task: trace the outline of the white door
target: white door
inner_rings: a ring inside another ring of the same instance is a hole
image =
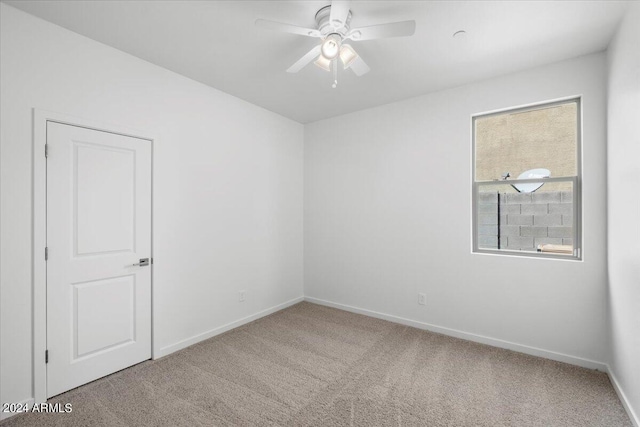
[[[47,123],[47,246],[48,250],[47,273],[47,397],[53,396],[150,358],[151,354],[151,266],[134,266],[141,258],[151,258],[151,141],[52,122]]]

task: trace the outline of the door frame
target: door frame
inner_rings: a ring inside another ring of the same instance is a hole
[[[43,403],[47,401],[47,367],[45,361],[45,352],[47,348],[47,288],[46,263],[44,251],[46,246],[47,204],[47,181],[45,151],[45,145],[47,141],[47,122],[53,122],[147,140],[151,143],[151,254],[152,260],[154,255],[154,232],[153,219],[154,215],[155,147],[156,139],[149,136],[140,136],[146,133],[123,126],[100,122],[45,110],[33,108],[33,175],[32,258],[32,288],[33,326],[32,334],[33,394],[35,403]],[[155,341],[154,286],[154,270],[152,264],[151,269],[151,356],[154,360],[158,353],[155,348]]]

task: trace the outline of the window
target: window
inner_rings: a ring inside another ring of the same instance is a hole
[[[580,98],[493,113],[473,116],[473,252],[500,253],[518,255],[580,259],[580,217],[580,148],[581,144],[580,123]]]

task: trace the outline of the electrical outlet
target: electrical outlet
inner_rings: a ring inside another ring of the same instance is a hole
[[[239,302],[243,302],[245,301],[245,297],[246,291],[242,290],[243,291],[239,291]]]
[[[419,304],[422,305],[426,305],[426,294],[424,293],[419,293],[418,296],[419,296],[418,301]]]

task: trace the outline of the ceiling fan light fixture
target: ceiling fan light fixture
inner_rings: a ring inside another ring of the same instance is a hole
[[[351,45],[347,44],[342,44],[340,51],[340,59],[343,61],[344,69],[348,69],[351,65],[358,57],[358,55],[352,47]]]
[[[331,60],[326,58],[322,55],[320,55],[314,63],[317,66],[322,69],[326,71],[331,71]]]
[[[337,34],[331,34],[326,37],[321,46],[321,50],[322,56],[327,59],[331,60],[335,58],[339,55],[341,43],[341,37]]]
[[[337,86],[338,57],[343,64],[345,70],[349,69],[357,76],[362,76],[372,70],[347,41],[356,43],[360,41],[412,36],[415,32],[416,23],[413,19],[399,22],[392,22],[356,28],[351,28],[351,21],[352,13],[350,9],[351,0],[328,0],[330,4],[324,6],[318,10],[315,16],[315,28],[307,28],[285,23],[261,19],[255,21],[256,26],[276,31],[321,39],[319,43],[315,44],[312,49],[305,54],[286,70],[289,73],[297,73],[312,62],[321,69],[333,73],[334,79],[333,87]],[[464,35],[460,31],[456,36]]]

